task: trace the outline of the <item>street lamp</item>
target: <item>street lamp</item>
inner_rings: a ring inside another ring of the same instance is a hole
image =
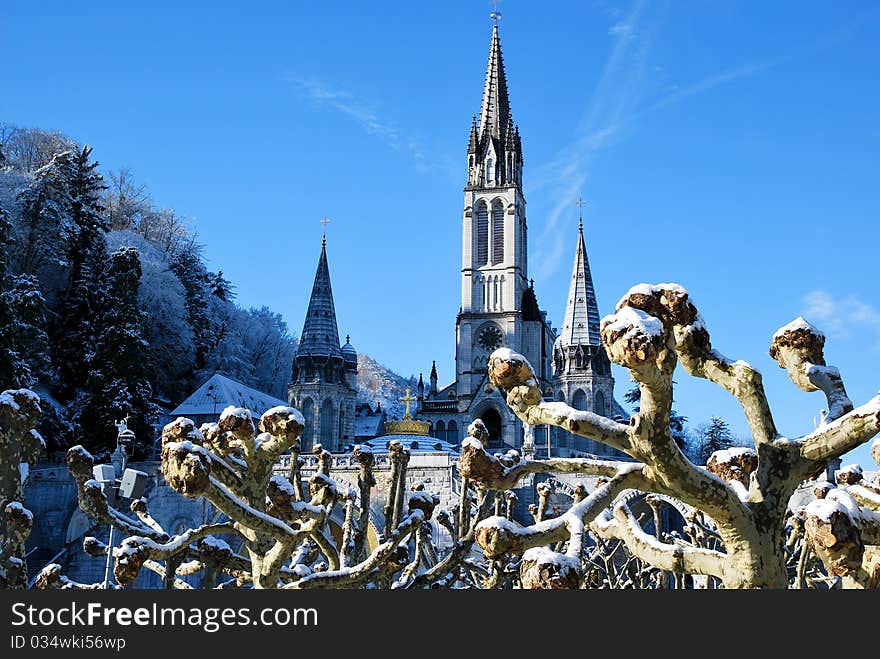
[[[115,506],[118,498],[137,499],[141,498],[145,492],[148,476],[145,472],[126,468],[128,451],[133,445],[136,438],[135,433],[128,428],[128,417],[114,425],[118,428],[117,447],[113,457],[121,457],[121,465],[122,479],[116,479],[116,469],[114,464],[100,464],[93,467],[94,478],[99,482],[110,506]],[[110,523],[103,585],[104,589],[109,589],[112,557],[114,528]]]

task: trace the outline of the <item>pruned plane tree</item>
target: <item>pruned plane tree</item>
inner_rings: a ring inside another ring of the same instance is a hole
[[[829,461],[872,439],[880,430],[880,395],[857,408],[849,401],[838,369],[825,365],[823,334],[801,318],[775,332],[769,352],[799,390],[824,392],[829,412],[820,425],[804,437],[788,438],[778,432],[759,372],[745,361],[728,359],[712,346],[708,329],[686,289],[676,284],[640,285],[633,288],[618,302],[615,313],[601,321],[601,340],[611,360],[627,369],[641,390],[640,408],[627,425],[556,402],[544,402],[532,368],[524,357],[502,347],[489,358],[489,377],[506,395],[508,406],[527,424],[550,424],[605,444],[632,457],[632,462],[572,458],[506,465],[471,441],[462,448],[461,469],[484,489],[509,488],[520,476],[532,472],[574,472],[601,477],[600,486],[561,515],[523,527],[496,515],[479,523],[475,537],[488,558],[496,561],[520,554],[523,585],[538,587],[576,587],[582,582],[585,563],[582,559],[585,535],[623,542],[631,554],[653,568],[677,574],[704,575],[729,588],[787,588],[790,580],[792,545],[803,546],[796,564],[810,550],[822,561],[827,571],[845,578],[845,586],[876,586],[880,491],[875,486],[857,485],[836,488],[793,518],[787,506],[797,486],[824,471]],[[679,362],[689,375],[710,380],[734,396],[744,410],[755,448],[721,452],[704,467],[690,463],[673,439],[669,422],[673,393],[673,372]],[[695,510],[688,523],[692,538],[666,541],[648,533],[625,504],[612,505],[628,489],[673,497]]]
[[[610,359],[628,369],[640,390],[640,407],[628,424],[543,399],[531,366],[523,356],[502,348],[489,357],[489,377],[524,424],[553,425],[600,442],[629,456],[628,461],[589,457],[528,460],[515,451],[488,453],[489,432],[479,418],[470,424],[459,455],[459,502],[450,510],[438,509],[438,498],[419,485],[407,489],[408,450],[391,441],[384,506],[371,506],[377,456],[358,446],[350,457],[358,469],[357,488],[333,480],[333,456],[316,446],[317,472],[303,479],[299,437],[305,421],[296,409],[278,406],[264,413],[256,425],[246,409],[227,407],[217,421],[197,428],[185,417],[168,424],[162,432],[161,469],[167,484],[185,498],[205,497],[217,510],[216,522],[172,534],[163,529],[139,498],[124,512],[111,505],[93,475],[94,459],[80,446],[68,451],[68,466],[77,484],[80,507],[90,516],[123,532],[121,544],[109,547],[91,537],[83,543],[88,554],[112,557],[117,584],[130,587],[143,568],[161,574],[166,588],[325,588],[683,588],[877,587],[880,574],[880,486],[852,465],[840,471],[836,484],[816,479],[831,462],[880,432],[880,395],[857,408],[848,399],[839,370],[824,363],[824,335],[801,318],[775,333],[769,352],[801,391],[825,393],[828,411],[819,426],[805,436],[790,439],[778,433],[759,372],[744,360],[732,361],[713,348],[706,325],[686,290],[676,284],[640,285],[630,290],[601,325],[601,339]],[[704,466],[691,463],[677,443],[670,425],[674,370],[678,363],[692,376],[711,380],[734,396],[743,408],[755,447],[715,451]],[[572,504],[565,511],[552,504],[554,480],[538,482],[529,524],[514,518],[518,486],[531,474],[589,477],[597,484],[590,492],[582,483],[571,490]],[[24,461],[33,445],[32,423],[9,405],[2,407],[5,449]],[[37,588],[97,588],[65,578],[59,565],[50,564],[36,577]],[[671,502],[685,517],[680,531],[662,527],[660,509]],[[794,491],[812,480],[816,499],[803,508],[789,508]],[[372,547],[366,536],[371,516],[381,507],[381,521]],[[344,520],[334,536],[329,521],[335,507],[341,505]],[[434,530],[443,527],[453,542],[440,551]],[[279,473],[277,458],[290,452],[289,472]],[[21,551],[21,539],[3,545],[4,555]],[[636,496],[646,503],[640,515],[631,503]],[[880,461],[880,440],[874,440],[873,457]]]
[[[469,571],[463,567],[473,541],[458,542],[442,561],[436,550],[429,523],[440,500],[417,483],[407,490],[405,473],[410,453],[397,441],[389,445],[390,483],[384,508],[385,524],[375,546],[369,551],[367,534],[375,457],[366,447],[357,447],[352,456],[359,467],[358,488],[339,484],[331,476],[332,456],[316,445],[318,469],[303,486],[299,438],[305,422],[299,411],[289,407],[273,407],[258,420],[258,433],[248,409],[229,407],[219,416],[219,421],[196,428],[191,420],[181,417],[163,428],[160,470],[169,486],[185,498],[205,497],[216,508],[220,521],[171,535],[151,516],[143,498],[133,501],[127,513],[113,506],[93,476],[94,458],[80,446],[68,450],[67,465],[77,484],[79,505],[89,516],[122,532],[124,538],[118,546],[109,546],[92,537],[84,539],[84,550],[92,556],[112,556],[114,577],[120,588],[132,585],[143,568],[161,574],[166,588],[193,588],[183,577],[195,575],[198,587],[284,589],[388,587],[392,588],[431,587],[442,580],[471,588],[469,580],[485,573],[480,565]],[[36,580],[37,588],[98,588],[102,585],[78,583],[63,575],[61,566],[52,563],[44,568]],[[339,504],[345,511],[338,545],[329,527],[332,510]],[[276,473],[276,463],[283,452],[291,452],[289,475]],[[437,510],[438,523],[451,529],[449,512]]]
[[[44,441],[35,428],[41,413],[38,396],[28,389],[4,390],[0,395],[0,589],[22,589],[27,587],[27,567],[25,561],[25,543],[30,535],[33,524],[33,514],[24,506],[23,483],[23,465],[33,466],[45,447]]]

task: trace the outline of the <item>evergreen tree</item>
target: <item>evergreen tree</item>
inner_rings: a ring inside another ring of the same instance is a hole
[[[732,447],[735,443],[733,435],[727,422],[717,416],[712,416],[709,422],[698,427],[696,438],[696,447],[698,450],[697,460],[699,464],[705,464],[714,451],[724,450]]]
[[[209,355],[217,344],[217,339],[209,312],[212,281],[203,263],[197,246],[192,243],[176,251],[171,261],[171,267],[186,291],[186,303],[188,319],[193,331],[195,355],[193,367],[195,371],[203,370],[208,362]]]
[[[67,287],[58,310],[58,320],[53,333],[54,363],[58,373],[56,393],[63,400],[70,400],[77,389],[84,388],[88,378],[88,357],[98,331],[96,321],[99,311],[97,307],[104,286],[101,277],[107,262],[105,236],[108,226],[100,201],[100,196],[105,187],[97,170],[97,162],[90,162],[91,148],[86,146],[67,161],[67,166],[63,172],[66,195],[65,251],[69,274]]]
[[[138,292],[142,270],[137,250],[133,248],[123,248],[111,254],[104,278],[106,284],[100,297],[95,325],[96,331],[94,346],[87,359],[88,377],[85,387],[75,402],[74,421],[90,448],[111,448],[115,447],[116,429],[113,423],[128,416],[128,424],[140,441],[135,451],[143,455],[143,448],[151,444],[155,430],[156,409],[151,401],[152,391],[148,381],[147,364],[147,343],[142,336],[143,314],[138,305]]]
[[[0,208],[0,385],[1,389],[16,388],[28,388],[34,385],[38,377],[48,370],[48,343],[43,327],[45,323],[45,301],[35,278],[27,275],[9,276],[8,271],[12,228],[6,212]]]
[[[21,273],[44,276],[47,270],[66,267],[66,248],[62,245],[60,250],[58,236],[66,236],[70,230],[68,182],[74,155],[69,151],[64,151],[53,156],[49,162],[35,171],[29,184],[18,193],[17,198],[20,205],[15,244],[15,269]]]

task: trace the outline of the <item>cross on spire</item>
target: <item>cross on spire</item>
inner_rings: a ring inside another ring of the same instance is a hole
[[[490,15],[490,18],[492,18],[496,25],[501,18],[501,14],[498,10],[498,5],[501,0],[492,0],[493,10]]]
[[[324,216],[320,221],[322,225],[322,234],[323,232],[322,240],[322,244],[326,244],[326,227],[332,220]]]
[[[579,197],[576,203],[579,209],[579,230],[582,230],[582,209],[587,203],[579,196]]]

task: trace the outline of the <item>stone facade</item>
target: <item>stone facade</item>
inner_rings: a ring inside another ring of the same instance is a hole
[[[348,337],[344,346],[340,344],[326,250],[326,240],[324,238],[308,309],[293,364],[292,379],[288,393],[289,404],[301,411],[306,421],[306,426],[301,439],[304,452],[319,442],[327,451],[338,452],[354,442],[357,374],[357,354]]]

